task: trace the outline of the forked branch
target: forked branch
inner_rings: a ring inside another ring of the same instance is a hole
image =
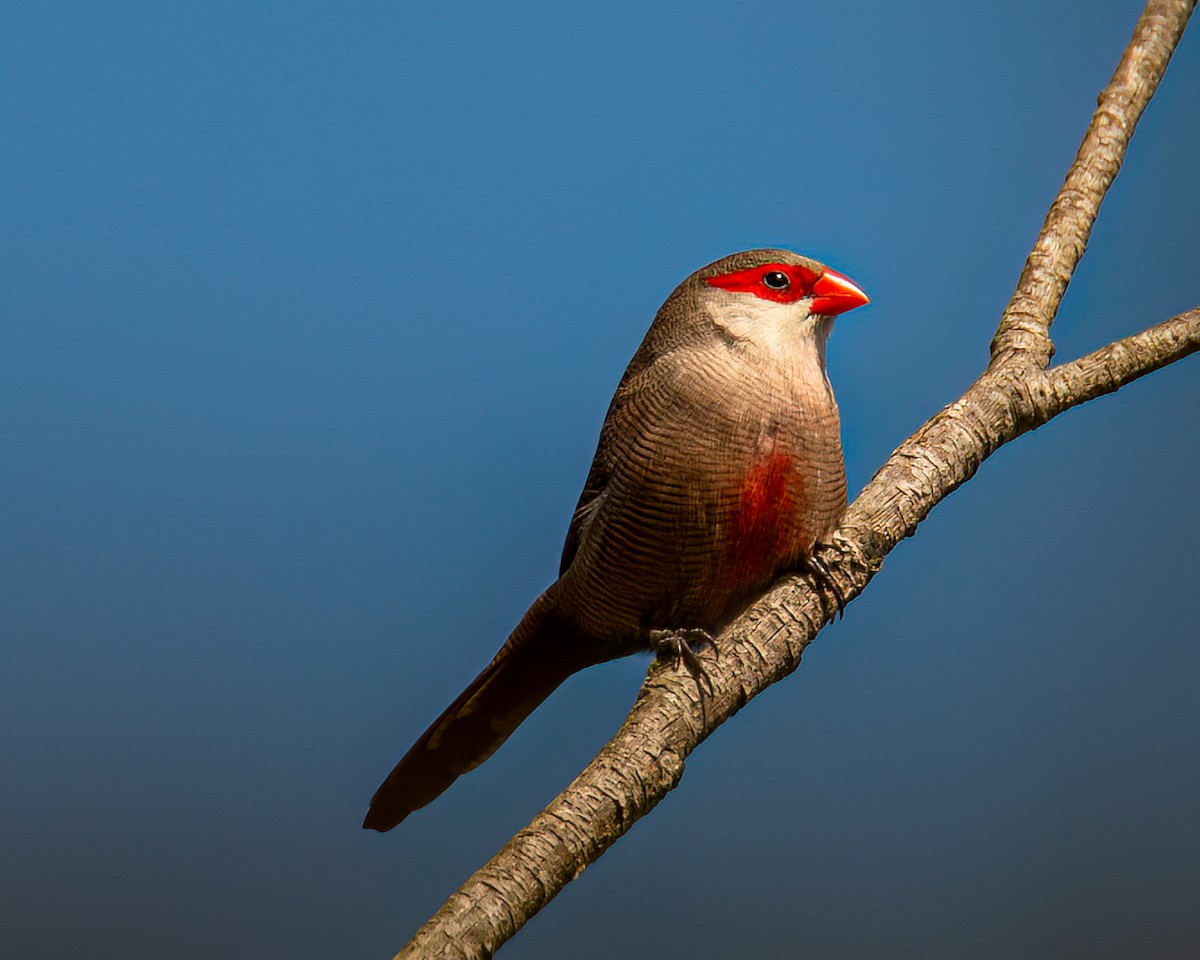
[[[1095,398],[1200,349],[1200,309],[1194,309],[1068,363],[1046,369],[1054,350],[1048,333],[1072,273],[1082,255],[1101,202],[1121,164],[1133,129],[1158,85],[1195,4],[1193,0],[1150,0],[1107,88],[1065,182],[1051,209],[994,339],[990,366],[961,398],[938,413],[897,449],[850,507],[823,556],[847,599],[862,591],[889,552],[950,492],[967,480],[995,449],[1074,406]],[[619,731],[572,784],[472,877],[448,901],[399,954],[399,958],[488,957],[679,783],[688,754],[749,700],[798,668],[803,652],[827,618],[826,608],[806,580],[787,578],[755,604],[720,637],[721,657],[705,659],[713,690],[701,703],[689,677],[652,667],[638,699]]]

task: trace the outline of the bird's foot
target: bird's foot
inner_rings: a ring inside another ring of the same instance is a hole
[[[696,628],[682,628],[680,629],[662,629],[649,631],[649,640],[652,647],[660,658],[669,658],[675,670],[685,667],[696,683],[702,700],[706,684],[711,697],[713,690],[712,683],[697,653],[698,648],[708,646],[719,656],[713,637],[707,630]]]
[[[833,578],[828,566],[814,554],[807,557],[805,561],[808,569],[818,587],[832,595],[835,603],[835,611],[828,619],[840,619],[844,616],[845,598],[840,588]],[[828,613],[828,605],[825,609]]]

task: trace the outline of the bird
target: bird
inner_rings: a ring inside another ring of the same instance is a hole
[[[600,432],[597,450],[566,535],[558,579],[537,598],[489,664],[417,740],[375,792],[362,827],[386,832],[445,791],[458,777],[483,763],[568,676],[589,666],[648,649],[702,674],[696,652],[784,572],[805,571],[832,585],[813,549],[835,526],[847,503],[839,414],[826,369],[826,345],[835,317],[870,301],[851,279],[813,259],[782,249],[754,249],[726,256],[692,273],[664,301],[618,385]]]

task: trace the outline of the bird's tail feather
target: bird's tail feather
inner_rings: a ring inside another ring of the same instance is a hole
[[[579,635],[556,614],[550,594],[541,595],[488,666],[425,731],[376,791],[362,826],[382,832],[392,829],[412,812],[433,801],[460,776],[485,762],[523,721],[572,673],[610,657],[601,654],[598,645]]]

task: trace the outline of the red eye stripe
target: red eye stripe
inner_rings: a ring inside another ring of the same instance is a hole
[[[772,263],[707,278],[706,282],[712,286],[732,292],[750,293],[762,299],[782,303],[793,303],[811,294],[813,286],[819,278],[818,274],[802,266],[787,264]],[[769,286],[765,279],[771,274],[783,274],[790,282],[783,288],[772,278],[773,283]]]

